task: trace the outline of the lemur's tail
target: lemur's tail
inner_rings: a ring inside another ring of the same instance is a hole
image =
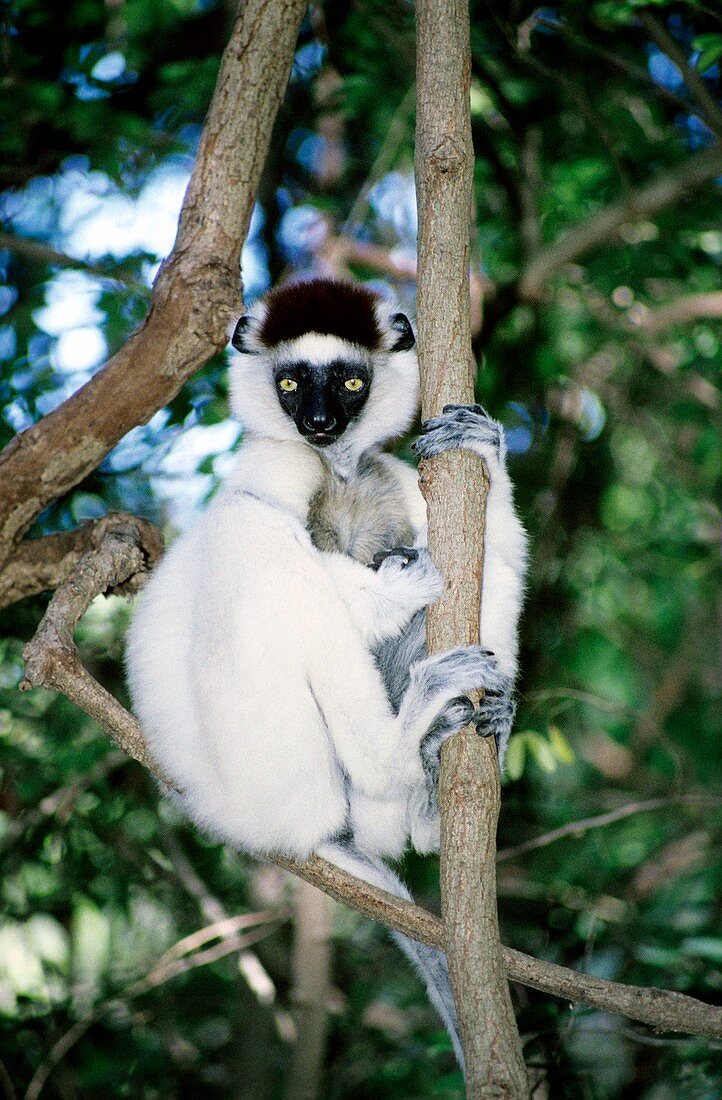
[[[450,984],[445,954],[441,950],[416,941],[398,932],[392,932],[393,938],[423,979],[430,1000],[438,1012],[450,1036],[459,1065],[464,1070],[464,1059],[457,1017]],[[374,859],[362,853],[351,844],[329,843],[319,847],[317,854],[340,868],[370,884],[385,890],[397,897],[412,901],[411,894],[396,874],[380,859]]]

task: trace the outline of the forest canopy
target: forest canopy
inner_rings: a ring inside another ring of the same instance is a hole
[[[523,628],[519,711],[506,765],[499,833],[499,911],[503,943],[583,972],[636,985],[667,987],[718,1004],[722,995],[722,776],[720,772],[720,539],[722,304],[722,17],[714,4],[611,0],[543,6],[471,2],[471,111],[475,158],[471,283],[477,398],[506,428],[518,503],[533,544]],[[0,579],[0,891],[0,1096],[283,1096],[293,1051],[294,955],[303,924],[288,878],[203,838],[160,796],[152,778],[64,696],[42,689],[20,694],[23,648],[38,626],[50,594],[17,578],[11,559]],[[96,376],[147,316],[153,283],[174,242],[181,205],[236,10],[231,0],[17,0],[2,5],[0,202],[0,504],[20,438]],[[413,315],[417,221],[414,191],[414,9],[406,0],[334,0],[311,7],[302,24],[288,88],[277,118],[234,288],[236,312],[278,280],[317,271],[390,286]],[[327,1046],[318,1095],[346,1098],[462,1095],[449,1044],[415,979],[379,927],[338,906],[315,917],[329,922]],[[209,347],[205,360],[168,402],[117,440],[93,470],[32,513],[26,538],[62,535],[115,510],[158,523],[169,542],[214,492],[243,436],[227,409],[226,352]],[[666,1033],[515,985],[512,998],[538,1097],[711,1097],[722,1092],[719,1041]],[[76,633],[84,663],[105,688],[127,705],[121,657],[130,601],[115,595],[94,601]],[[408,855],[403,871],[426,908],[437,906],[435,862]],[[213,948],[185,938],[227,917],[254,918],[217,935]]]

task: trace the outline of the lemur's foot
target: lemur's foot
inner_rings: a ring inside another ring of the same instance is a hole
[[[494,736],[501,767],[509,740],[516,709],[516,703],[513,697],[513,690],[511,678],[504,677],[505,683],[501,690],[488,692],[481,699],[475,713],[473,720],[479,735],[485,737]]]
[[[497,669],[494,654],[479,647],[469,647],[465,650],[457,650],[441,655],[446,660],[433,672],[442,679],[444,668],[449,681],[455,680],[459,684],[457,663],[463,653],[467,653],[470,667],[472,663],[471,654],[476,654],[481,663],[475,666],[476,686],[485,692],[477,707],[469,711],[470,701],[463,695],[450,699],[440,710],[422,741],[420,750],[431,806],[435,805],[434,798],[439,776],[441,746],[447,739],[473,721],[480,736],[493,736],[496,741],[499,758],[502,764],[511,731],[515,710],[512,680]],[[426,686],[431,694],[435,676],[427,673]],[[461,690],[473,690],[469,685]]]
[[[381,551],[374,555],[373,562],[370,568],[376,572],[384,586],[384,590],[393,601],[409,608],[414,613],[438,599],[445,585],[427,550],[407,547],[396,547],[389,550]]]
[[[410,682],[418,707],[435,707],[432,721],[446,704],[467,693],[477,690],[500,693],[505,689],[507,680],[497,669],[494,655],[482,646],[470,645],[428,656],[412,665],[410,671]]]
[[[463,695],[450,701],[440,712],[421,743],[420,749],[422,762],[427,781],[427,789],[435,791],[438,785],[441,747],[452,735],[458,732],[474,720],[477,712],[470,700]]]
[[[413,443],[413,450],[419,458],[426,459],[451,449],[469,449],[485,458],[498,459],[505,451],[504,431],[501,425],[489,417],[481,405],[476,404],[468,406],[452,405],[444,406],[442,415],[423,422],[421,426],[421,436]]]

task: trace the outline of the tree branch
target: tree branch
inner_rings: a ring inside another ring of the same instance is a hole
[[[722,291],[685,295],[652,309],[638,306],[633,315],[628,312],[629,321],[632,326],[654,334],[662,332],[671,327],[689,323],[702,318],[715,319],[722,319]]]
[[[163,545],[162,537],[156,528],[146,521],[126,513],[111,513],[101,518],[89,521],[76,529],[21,542],[0,572],[0,610],[21,599],[46,591],[57,589],[67,578],[80,559],[88,550],[99,548],[107,534],[114,530],[124,532],[131,528],[138,533],[139,544],[145,555],[148,568],[153,566],[162,553]]]
[[[657,46],[679,70],[688,89],[696,101],[700,114],[709,128],[718,138],[722,139],[722,111],[700,73],[690,63],[684,51],[656,17],[648,11],[641,10],[638,14],[639,20],[652,40]]]
[[[593,248],[610,241],[621,227],[650,217],[692,193],[722,173],[722,146],[715,146],[689,158],[683,163],[657,175],[652,181],[602,209],[587,219],[571,228],[556,241],[542,249],[528,264],[521,274],[518,284],[518,294],[521,299],[535,301],[543,298],[549,280],[566,264],[579,259]]]
[[[579,838],[589,829],[601,828],[638,814],[677,805],[691,805],[722,806],[722,798],[698,795],[678,795],[680,796],[663,797],[630,803],[600,814],[576,820],[520,843],[497,851],[497,862],[510,860],[531,851],[540,849],[568,836]]]
[[[72,1027],[61,1036],[34,1074],[24,1096],[24,1100],[37,1100],[53,1070],[89,1029],[121,1001],[134,999],[193,969],[216,962],[230,954],[241,951],[272,934],[280,918],[277,914],[244,914],[210,926],[176,943],[162,956],[145,976],[131,983],[112,997],[96,1005],[78,1019]],[[219,939],[219,943],[201,950],[196,948],[210,939]],[[257,924],[258,928],[241,933],[240,930]]]
[[[298,1027],[285,1089],[285,1100],[311,1100],[319,1095],[323,1070],[331,985],[333,914],[334,906],[327,896],[305,881],[296,882],[294,901],[294,934],[292,960],[293,986],[291,995]]]
[[[0,232],[0,250],[7,250],[37,262],[63,268],[78,269],[101,279],[121,284],[129,289],[145,294],[149,294],[149,287],[121,272],[112,272],[102,263],[97,263],[74,257],[53,248],[42,242],[6,232]]]
[[[523,954],[508,948],[501,948],[508,978],[567,1000],[583,1003],[604,1011],[615,1012],[663,1030],[687,1032],[722,1039],[722,1010],[676,992],[653,988],[632,987],[583,974]],[[112,586],[135,577],[138,570],[144,571],[142,556],[130,537],[123,539],[113,532],[97,550],[90,550],[75,568],[75,572],[56,593],[36,634],[28,647],[38,670],[49,669],[51,678],[37,681],[47,688],[56,688],[52,670],[56,660],[55,639],[72,637],[73,627],[84,610],[78,589],[82,588],[86,608],[95,596]],[[274,854],[272,861],[318,887],[330,896],[369,917],[431,946],[446,948],[443,927],[439,919],[415,904],[399,899],[352,876],[314,855],[304,862]],[[62,689],[69,699],[96,719],[112,740],[127,752],[126,744],[137,750],[129,753],[161,781],[166,781],[149,754],[138,722],[87,674],[80,691],[71,677]],[[88,708],[87,680],[96,689],[92,710]],[[81,574],[79,584],[75,574]]]
[[[159,269],[146,322],[92,379],[60,407],[14,439],[0,455],[0,566],[43,507],[77,484],[131,428],[146,421],[177,394],[185,381],[225,344],[227,323],[239,303],[239,262],[272,129],[291,66],[298,28],[307,0],[245,0],[225,53],[184,202],[173,252]]]
[[[469,250],[474,162],[469,111],[470,53],[468,0],[417,0],[417,90],[416,179],[419,220],[418,267],[418,325],[423,417],[438,415],[445,403],[472,403],[475,397],[470,334]],[[451,738],[443,747],[439,798],[441,809],[441,886],[448,964],[466,1060],[468,1097],[527,1097],[528,1083],[501,952],[496,901],[495,844],[500,798],[498,761],[492,742],[479,739],[472,727]],[[422,464],[420,478],[429,516],[429,549],[447,584],[444,596],[427,610],[427,648],[430,653],[456,645],[478,643],[485,511],[488,480],[483,462],[469,451],[455,450]]]
[[[154,765],[138,725],[129,713],[89,674],[80,661],[73,637],[76,625],[95,597],[122,584],[138,586],[148,566],[137,527],[131,522],[125,527],[117,524],[108,532],[97,549],[86,551],[74,567],[66,581],[58,587],[34,636],[24,649],[25,675],[19,686],[22,691],[41,685],[65,694],[106,729],[119,747],[131,757],[152,770],[169,788],[174,786]]]

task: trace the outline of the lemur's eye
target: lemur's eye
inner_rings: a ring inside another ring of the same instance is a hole
[[[281,390],[287,393],[294,392],[298,387],[298,382],[290,378],[281,378],[278,384]]]
[[[346,380],[344,384],[346,389],[352,392],[357,392],[364,386],[364,382],[361,378],[355,377]]]

